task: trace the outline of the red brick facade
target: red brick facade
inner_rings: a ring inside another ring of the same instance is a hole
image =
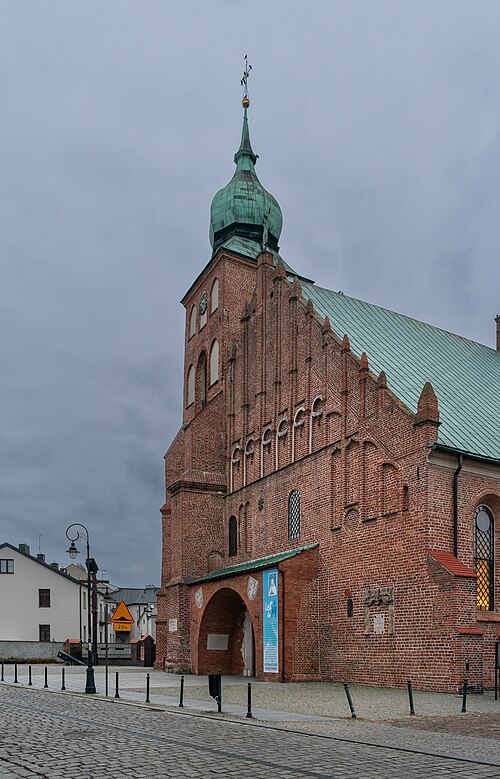
[[[158,597],[157,666],[179,671],[243,673],[244,620],[251,620],[255,649],[252,663],[257,677],[275,680],[348,680],[354,683],[399,686],[411,678],[417,688],[456,691],[467,672],[470,686],[492,687],[494,644],[500,634],[499,612],[477,612],[473,551],[473,517],[477,505],[487,504],[500,523],[500,468],[466,458],[457,477],[458,457],[431,449],[439,428],[439,404],[430,385],[425,386],[415,415],[388,389],[384,373],[376,377],[370,370],[369,355],[353,355],[347,334],[334,332],[302,298],[300,281],[288,279],[284,267],[265,251],[255,261],[220,249],[187,293],[183,424],[166,456],[166,502],[163,508],[163,582]],[[279,674],[264,674],[262,653],[262,567],[199,582],[209,572],[314,544],[318,545],[279,563]],[[289,495],[300,492],[300,533],[289,533]],[[236,523],[237,554],[229,557],[229,524]],[[454,482],[458,500],[457,558],[454,553]],[[204,326],[198,304],[207,291],[208,307]],[[211,291],[215,278],[218,282],[218,306],[212,311]],[[194,366],[194,402],[190,404],[188,373]],[[218,340],[218,364],[210,366],[214,340]],[[192,306],[196,306],[196,333],[190,337]],[[249,576],[258,586],[256,597],[249,599]],[[500,599],[498,573],[494,588]],[[500,571],[498,550],[495,571]]]

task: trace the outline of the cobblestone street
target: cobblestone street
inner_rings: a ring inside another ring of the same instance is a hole
[[[142,779],[186,779],[216,776],[243,779],[288,779],[304,777],[355,779],[425,778],[450,776],[474,779],[481,777],[500,777],[500,758],[495,761],[468,760],[427,754],[423,751],[405,751],[407,728],[398,728],[401,735],[399,748],[360,743],[364,725],[352,739],[294,732],[246,722],[234,722],[205,716],[179,713],[129,704],[3,684],[0,688],[2,723],[0,742],[0,779],[14,779],[20,777],[39,777],[47,779],[114,779],[120,777]],[[440,740],[447,737],[445,733],[439,733]]]

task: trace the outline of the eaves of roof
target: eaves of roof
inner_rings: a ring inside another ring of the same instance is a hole
[[[190,582],[190,584],[196,584],[217,579],[234,576],[243,573],[266,568],[276,565],[285,560],[293,557],[303,552],[306,552],[319,546],[318,542],[293,549],[273,555],[248,561],[223,568],[212,572]]]
[[[82,581],[73,577],[61,570],[55,568],[49,564],[40,560],[36,557],[21,550],[8,542],[0,543],[0,550],[6,547],[29,559],[38,565],[46,568],[56,574],[60,575],[66,580],[68,580],[76,584],[81,585]]]

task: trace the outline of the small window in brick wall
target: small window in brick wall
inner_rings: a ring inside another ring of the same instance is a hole
[[[237,555],[238,548],[237,529],[237,521],[235,516],[231,516],[229,520],[228,546],[229,556],[231,557]]]
[[[288,538],[291,540],[299,538],[301,533],[301,496],[299,490],[293,490],[290,494],[288,502]]]

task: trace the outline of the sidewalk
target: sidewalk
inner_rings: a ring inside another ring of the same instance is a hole
[[[282,683],[260,682],[241,677],[222,676],[222,708],[224,713],[246,716],[248,682],[252,684],[252,711],[254,718],[269,721],[314,721],[328,719],[350,719],[351,715],[343,684],[322,682],[301,683]],[[116,673],[119,674],[119,699],[144,704],[146,693],[146,674],[150,675],[150,703],[161,706],[178,708],[179,702],[181,676],[147,668],[109,666],[108,695],[114,699]],[[350,691],[358,719],[377,722],[409,717],[409,702],[407,689],[389,689],[352,685]],[[462,699],[459,695],[425,692],[413,690],[415,715],[429,717],[457,715],[461,713]],[[217,713],[217,703],[209,696],[207,676],[185,675],[184,680],[184,709],[207,713]],[[61,690],[62,668],[64,668],[66,691],[84,693],[86,667],[47,665],[49,690]],[[467,699],[467,713],[483,713],[500,714],[500,700],[495,701],[493,691],[479,695],[469,695]],[[39,688],[44,686],[44,665],[32,665],[32,686]],[[105,670],[102,665],[94,668],[97,693],[102,696],[105,692]],[[18,665],[18,683],[24,686],[28,684],[28,666]],[[5,665],[5,681],[12,683],[14,679],[14,665]]]
[[[207,677],[188,675],[184,676],[184,707],[179,709],[180,676],[151,669],[112,666],[109,670],[108,700],[113,704],[132,704],[158,711],[159,716],[166,710],[179,716],[188,715],[230,720],[254,726],[306,732],[335,740],[374,745],[460,759],[483,760],[500,766],[500,700],[496,701],[492,692],[467,697],[467,714],[461,714],[462,697],[454,695],[414,691],[415,716],[410,716],[407,690],[352,686],[350,690],[357,715],[357,719],[352,719],[343,685],[332,683],[268,683],[236,677],[222,677],[222,714],[217,714],[217,703],[209,696]],[[47,669],[48,690],[61,694],[84,694],[86,667],[64,666],[66,693],[61,692],[62,665],[49,665]],[[44,666],[32,666],[32,689],[44,688]],[[101,699],[105,692],[105,668],[99,665],[95,670],[97,694]],[[28,667],[20,665],[18,669],[18,685],[24,687],[28,684]],[[246,718],[248,681],[252,684],[252,719]],[[14,685],[14,666],[5,666],[5,684]],[[150,703],[146,704],[146,673],[150,674]],[[116,671],[119,675],[119,699],[114,699]]]

